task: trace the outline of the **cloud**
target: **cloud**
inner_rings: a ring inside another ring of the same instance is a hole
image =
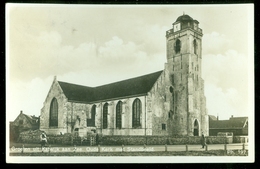
[[[236,116],[247,115],[247,112],[242,112],[237,110],[233,105],[239,101],[235,98],[238,98],[239,96],[238,92],[235,88],[231,88],[226,91],[227,92],[224,91],[220,88],[212,84],[209,84],[205,83],[205,93],[207,100],[206,104],[208,109],[208,114],[212,115],[219,116],[220,119],[227,119],[232,115]]]
[[[205,81],[205,93],[207,100],[207,107],[209,107],[209,113],[214,115],[218,114],[226,117],[232,115],[236,116],[247,115],[248,111],[248,83],[248,59],[245,55],[241,54],[234,50],[229,50],[221,54],[208,54],[203,56],[202,63],[202,75]]]
[[[17,55],[10,55],[14,58],[10,61],[11,77],[16,77],[19,79],[25,79],[30,80],[36,77],[46,78],[51,75],[62,75],[71,72],[89,71],[94,72],[101,71],[109,73],[114,73],[122,69],[123,70],[137,72],[141,69],[146,68],[149,63],[153,62],[158,53],[156,54],[144,52],[144,48],[142,45],[138,45],[132,41],[124,41],[120,38],[116,36],[103,44],[99,45],[91,42],[84,42],[77,46],[63,45],[62,41],[62,37],[58,32],[53,31],[49,32],[43,32],[38,36],[27,35],[26,40],[21,40],[21,43],[27,43]],[[158,65],[164,65],[163,61],[162,63],[158,63]],[[149,47],[152,48],[153,45]]]
[[[47,95],[51,85],[53,78],[54,77],[48,77],[44,79],[38,78],[37,77],[28,82],[21,81],[17,81],[14,83],[9,83],[9,85],[7,89],[7,113],[6,115],[7,121],[13,121],[17,117],[21,110],[26,114],[39,116],[40,114],[40,110]]]
[[[225,36],[224,34],[221,34],[217,32],[213,32],[209,34],[205,34],[203,37],[203,50],[202,48],[203,54],[218,54],[226,51],[230,49],[231,49],[232,41]]]
[[[155,54],[149,54],[143,51],[143,46],[130,41],[124,41],[115,35],[113,38],[101,45],[98,45],[94,43],[82,43],[77,46],[64,45],[62,42],[62,37],[58,32],[52,31],[49,32],[45,31],[38,36],[34,36],[27,34],[23,35],[27,38],[19,40],[23,45],[21,52],[11,56],[9,67],[11,71],[10,74],[10,100],[12,100],[12,105],[10,111],[15,115],[21,110],[28,110],[31,112],[24,112],[28,114],[39,114],[40,109],[50,87],[54,75],[58,75],[58,80],[89,86],[94,86],[101,85],[133,77],[139,76],[143,74],[149,73],[163,69],[164,61],[164,55],[159,53]]]

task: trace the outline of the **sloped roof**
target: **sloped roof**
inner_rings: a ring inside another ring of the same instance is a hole
[[[96,101],[123,97],[135,95],[145,94],[150,91],[156,81],[159,77],[161,75],[162,71],[158,71],[158,72],[153,73],[142,76],[121,81],[104,85],[95,87],[89,87],[63,82],[58,81],[66,97],[70,100],[84,102],[94,102]]]
[[[207,115],[209,116],[209,120],[217,120],[217,117],[213,115]]]
[[[226,129],[230,129],[243,128],[248,118],[246,117],[240,117],[238,118],[230,118],[230,120],[222,120],[210,121],[209,124],[209,128],[213,129],[213,128],[217,129],[221,129],[225,128]]]
[[[38,117],[25,114],[23,114],[28,120],[31,124],[35,125],[37,123],[37,119],[38,120],[40,119]]]
[[[38,119],[39,121],[39,117],[29,115],[22,113],[20,113],[12,123],[15,124],[19,118],[19,116],[24,117],[25,117],[25,120],[26,118],[28,122],[33,125],[37,125],[38,120],[37,122]]]
[[[64,93],[66,97],[70,100],[78,101],[83,102],[87,102],[91,101],[91,98],[93,98],[93,94],[94,88],[80,85],[74,84],[58,81],[58,82]]]

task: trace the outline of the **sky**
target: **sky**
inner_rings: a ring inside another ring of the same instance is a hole
[[[6,84],[6,121],[13,121],[19,114],[21,110],[26,114],[39,116],[44,102],[55,75],[58,80],[87,86],[96,86],[143,75],[164,69],[166,61],[166,41],[165,34],[180,15],[186,14],[199,21],[199,27],[203,30],[202,49],[202,77],[205,82],[204,90],[206,98],[206,105],[209,115],[219,116],[219,119],[227,119],[231,116],[249,116],[253,114],[253,101],[254,25],[254,8],[253,4],[233,5],[137,5],[129,5],[125,6],[119,5],[102,6],[98,5],[65,5],[7,4],[6,9]]]

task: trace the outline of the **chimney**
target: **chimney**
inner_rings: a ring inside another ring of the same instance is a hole
[[[219,116],[217,116],[217,122],[219,120]]]
[[[231,115],[231,119],[232,118],[235,116]]]

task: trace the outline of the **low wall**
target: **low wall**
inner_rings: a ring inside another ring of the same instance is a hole
[[[40,144],[40,135],[45,131],[37,130],[28,130],[30,131],[26,131],[19,134],[19,137],[18,142],[23,143],[29,143]],[[63,135],[47,135],[47,139],[49,144],[72,144],[72,138],[71,134],[67,133]]]
[[[90,142],[90,136],[91,136],[95,137],[94,142],[96,142],[95,138],[96,139],[97,139],[97,143],[96,144],[105,145],[145,145],[143,144],[150,145],[181,145],[190,144],[188,145],[197,144],[201,144],[201,137],[199,136],[114,136],[100,135],[99,133],[98,137],[94,134],[95,135],[88,134],[88,138],[87,138]],[[47,135],[47,139],[49,144],[57,144],[70,145],[75,144],[79,145],[81,144],[80,137],[77,137],[77,140],[73,139],[72,134],[68,133],[67,133],[63,135]],[[28,131],[20,133],[18,142],[27,143],[35,143],[40,144],[40,136],[43,131],[39,130],[36,130],[32,131]],[[243,137],[221,136],[207,136],[206,139],[206,143],[209,144],[228,144],[233,143],[233,137],[237,143],[238,142],[241,141]],[[95,143],[90,144],[95,145]]]
[[[248,143],[248,136],[233,136],[233,143]]]
[[[166,144],[171,145],[175,145],[194,144],[201,144],[201,137],[197,136],[103,136],[99,143],[101,145],[145,145],[143,144],[150,145],[164,145]],[[207,136],[206,139],[207,144],[228,144],[233,143],[233,137],[227,136],[228,137],[212,136]]]

